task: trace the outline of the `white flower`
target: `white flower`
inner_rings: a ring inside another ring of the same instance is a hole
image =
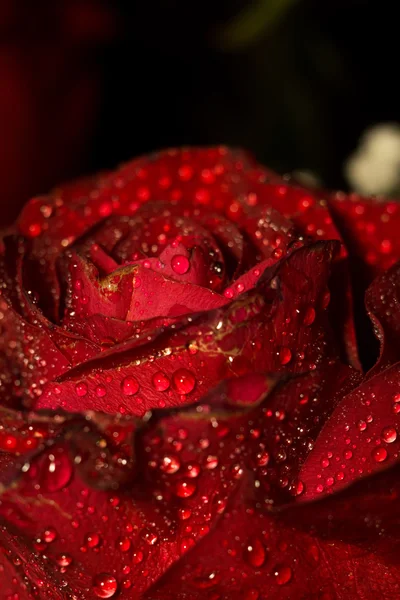
[[[361,138],[359,146],[349,158],[345,166],[345,174],[348,181],[353,190],[363,195],[388,195],[400,187],[400,125],[395,123],[388,123],[374,126],[368,129]]]

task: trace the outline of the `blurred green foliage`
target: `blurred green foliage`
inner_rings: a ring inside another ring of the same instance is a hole
[[[216,41],[218,46],[224,50],[237,50],[257,41],[278,23],[278,22],[286,13],[298,0],[256,0],[247,6],[219,29],[216,35]]]

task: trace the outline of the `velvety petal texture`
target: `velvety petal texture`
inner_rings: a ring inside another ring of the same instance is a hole
[[[400,357],[399,250],[396,235],[400,220],[397,204],[305,189],[257,165],[246,152],[221,147],[170,150],[131,161],[117,170],[72,183],[27,203],[16,225],[1,234],[0,273],[0,597],[9,600],[95,600],[99,598],[138,600],[392,600],[400,597],[399,530]]]

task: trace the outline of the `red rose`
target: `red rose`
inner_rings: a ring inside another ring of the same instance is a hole
[[[399,247],[394,234],[400,222],[396,204],[320,195],[292,185],[255,164],[245,153],[220,149],[170,151],[131,162],[115,172],[70,185],[28,203],[15,228],[4,234],[1,264],[1,320],[0,541],[4,550],[0,564],[0,586],[5,598],[88,599],[93,598],[204,599],[367,599],[400,597],[400,575],[397,565],[398,536],[399,374]],[[380,358],[366,376],[360,371],[348,271],[355,262],[363,267],[363,279],[374,280],[366,295],[367,308],[381,344]],[[349,242],[350,262],[341,240]]]

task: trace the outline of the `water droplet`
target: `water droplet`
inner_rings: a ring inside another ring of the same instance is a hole
[[[82,382],[78,383],[77,383],[75,387],[76,394],[80,397],[86,396],[88,389],[86,383]]]
[[[200,465],[197,463],[192,462],[192,463],[187,464],[185,467],[185,475],[188,477],[192,478],[196,478],[200,475],[201,469]]]
[[[39,236],[42,232],[42,227],[40,224],[36,223],[33,223],[29,225],[28,229],[28,233],[30,237],[35,237]]]
[[[372,456],[375,461],[376,462],[380,463],[385,461],[388,455],[388,454],[387,450],[383,447],[376,447],[372,452]]]
[[[380,245],[380,249],[383,254],[390,254],[392,251],[392,244],[390,240],[389,239],[386,239],[382,240]]]
[[[258,466],[263,467],[267,465],[269,461],[270,457],[268,452],[264,451],[257,454],[257,464]]]
[[[99,546],[101,541],[101,540],[100,536],[96,533],[88,533],[85,537],[85,545],[90,548],[94,548]]]
[[[139,385],[136,379],[132,377],[126,377],[122,380],[121,385],[121,386],[123,393],[127,396],[131,396],[137,393],[139,389]]]
[[[180,543],[180,550],[181,554],[185,553],[186,552],[195,545],[195,540],[194,542],[193,538],[186,537],[182,539]]]
[[[298,496],[302,495],[304,492],[305,487],[303,482],[299,480],[298,481],[292,484],[290,488],[290,491],[291,495],[295,497]]]
[[[39,460],[39,464],[36,466],[32,466],[29,472],[32,478],[38,478],[40,486],[43,490],[51,493],[60,490],[68,484],[72,476],[73,470],[69,457],[66,451],[62,450],[62,452],[53,452],[49,451]]]
[[[303,320],[304,325],[309,326],[314,322],[316,316],[316,312],[314,308],[309,306],[305,312]]]
[[[242,478],[244,471],[244,470],[240,464],[236,464],[231,467],[230,471],[233,477],[233,478],[238,480]]]
[[[62,553],[63,554],[58,555],[56,559],[57,564],[62,567],[68,567],[72,562],[72,558],[70,555]]]
[[[96,390],[96,394],[98,397],[102,397],[106,395],[106,389],[104,385],[101,384],[97,386],[95,392]]]
[[[175,273],[182,275],[186,274],[189,271],[190,267],[190,262],[188,258],[186,256],[182,255],[174,255],[171,261],[171,266]]]
[[[97,597],[105,599],[113,597],[116,593],[118,588],[117,580],[113,576],[106,573],[102,573],[95,576],[93,580],[92,588],[94,593]]]
[[[210,470],[215,469],[218,465],[218,457],[213,455],[209,455],[208,457],[207,455],[205,467],[206,468]]]
[[[212,571],[198,577],[195,577],[192,581],[193,586],[199,589],[208,589],[213,587],[220,582],[220,576],[217,571]]]
[[[104,218],[108,216],[112,213],[113,207],[111,202],[104,201],[98,207],[99,215]]]
[[[179,393],[185,395],[191,393],[195,387],[196,381],[194,375],[186,369],[183,368],[176,371],[173,375],[173,380],[174,386]]]
[[[277,584],[280,585],[284,585],[288,583],[289,583],[292,578],[292,568],[283,566],[279,566],[275,568],[274,573],[275,579]]]
[[[172,474],[176,473],[179,469],[181,465],[181,464],[178,458],[174,455],[165,455],[162,460],[161,465],[160,467],[162,471],[168,474]]]
[[[292,357],[292,353],[290,349],[286,347],[282,347],[279,352],[279,358],[281,365],[285,365],[289,363],[290,362]]]
[[[150,198],[150,191],[148,187],[146,186],[142,186],[137,189],[136,194],[137,198],[142,202],[147,202]]]
[[[4,435],[0,437],[0,448],[1,450],[10,451],[14,450],[17,446],[17,439],[15,436],[11,435]]]
[[[116,543],[116,548],[122,552],[128,552],[131,546],[131,542],[130,539],[125,537],[126,538],[118,538],[118,539]]]
[[[121,587],[124,589],[130,589],[132,587],[132,583],[131,580],[127,579],[123,579],[121,583]]]
[[[144,555],[142,551],[136,551],[135,553],[134,551],[132,558],[132,562],[135,564],[139,564],[143,561]]]
[[[397,432],[395,428],[391,427],[387,427],[382,430],[382,439],[387,443],[393,443],[397,438]]]
[[[43,532],[42,539],[47,543],[51,543],[56,539],[57,535],[55,528],[49,527]]]
[[[183,521],[188,520],[191,516],[191,510],[188,508],[179,508],[177,514],[179,519]]]
[[[189,164],[185,164],[178,168],[178,174],[181,180],[184,181],[189,181],[193,176],[194,172],[192,167]]]
[[[142,536],[145,541],[150,545],[152,546],[156,544],[158,540],[158,536],[153,532],[147,529],[146,529],[142,532]]]
[[[327,308],[330,303],[331,295],[329,291],[328,291],[323,295],[322,302],[322,308],[325,309]]]
[[[190,497],[195,493],[196,489],[196,484],[190,481],[184,480],[177,482],[176,486],[175,487],[175,493],[178,497],[182,498],[186,498]]]
[[[257,568],[261,567],[265,562],[266,556],[266,552],[264,547],[260,540],[256,538],[250,540],[245,550],[244,558],[252,567]]]
[[[166,391],[170,386],[170,381],[168,377],[162,371],[158,371],[160,372],[155,373],[152,378],[152,383],[154,387],[157,391]]]
[[[39,536],[33,543],[33,545],[36,551],[39,552],[44,552],[44,551],[47,547],[47,545]]]

